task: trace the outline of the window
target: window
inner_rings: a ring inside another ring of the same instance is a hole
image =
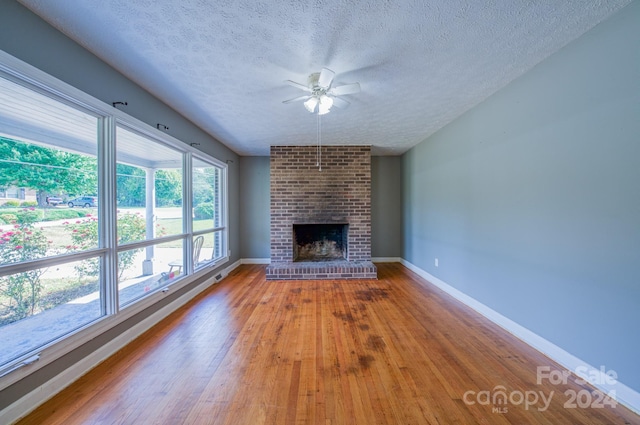
[[[97,208],[72,209],[65,207],[50,207],[45,200],[53,194],[70,198],[76,195],[87,194],[98,195],[97,162],[98,128],[102,118],[96,114],[45,95],[4,78],[0,78],[0,185],[7,187],[25,187],[37,193],[33,201],[6,203],[0,209],[0,338],[3,342],[0,352],[0,368],[26,352],[45,345],[94,321],[106,314],[100,285],[101,265],[104,252],[99,247],[97,231],[100,219]],[[8,197],[19,198],[14,194],[8,190]]]
[[[165,145],[149,136],[118,125],[116,129],[117,175],[117,197],[118,261],[119,303],[122,307],[143,297],[153,289],[167,285],[176,278],[184,275],[183,270],[170,266],[183,258],[183,243],[180,239],[157,245],[157,239],[168,236],[182,235],[184,231],[182,199],[183,189],[183,153]],[[119,248],[146,240],[145,244],[136,244],[137,248],[123,250]]]
[[[46,84],[30,75],[28,79],[5,65],[12,59],[3,53],[0,57],[0,185],[3,199],[0,205],[0,341],[0,377],[18,369],[25,360],[48,352],[62,355],[68,344],[58,344],[71,336],[80,343],[89,339],[93,329],[106,329],[117,324],[125,310],[134,312],[159,299],[150,297],[169,285],[184,285],[201,270],[220,265],[228,259],[226,213],[226,165],[194,150],[169,136],[51,78],[36,73]],[[42,364],[55,360],[49,357]]]
[[[202,264],[219,259],[226,253],[226,244],[224,228],[224,219],[222,181],[222,171],[219,167],[200,159],[195,158],[193,162],[192,171],[193,185],[192,197],[193,201],[194,233],[203,237],[203,244],[195,265],[197,267]]]

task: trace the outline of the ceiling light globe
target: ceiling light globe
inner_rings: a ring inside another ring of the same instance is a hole
[[[311,113],[315,112],[315,110],[319,102],[319,100],[315,97],[311,97],[305,101],[304,104],[305,108]]]
[[[322,95],[319,100],[319,109],[318,114],[323,115],[329,112],[333,104],[333,99],[330,97],[326,95]]]

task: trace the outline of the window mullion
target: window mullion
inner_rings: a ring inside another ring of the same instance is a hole
[[[183,247],[183,262],[186,274],[192,273],[194,268],[193,263],[193,194],[192,185],[193,187],[192,169],[193,159],[191,153],[186,152],[183,156],[183,230],[186,235]]]
[[[220,224],[224,229],[222,235],[222,255],[225,256],[230,255],[229,248],[228,215],[227,181],[228,167],[220,168],[218,189],[216,194],[219,200],[221,215],[222,213]]]
[[[103,307],[107,315],[118,313],[118,273],[117,266],[118,262],[117,243],[117,207],[115,202],[116,198],[116,141],[115,120],[112,116],[101,120],[99,136],[99,153],[98,157],[99,177],[98,181],[99,187],[99,246],[107,249],[106,253],[102,260],[101,287],[104,303]]]

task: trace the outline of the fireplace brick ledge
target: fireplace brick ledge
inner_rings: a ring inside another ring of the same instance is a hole
[[[377,267],[370,261],[361,261],[331,260],[333,261],[311,262],[283,262],[273,263],[266,267],[266,280],[305,280],[328,279],[377,279]]]

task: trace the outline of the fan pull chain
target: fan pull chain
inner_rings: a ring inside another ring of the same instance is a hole
[[[321,159],[322,161],[321,140],[321,115],[317,113],[317,139],[318,143],[317,148],[317,162],[316,166],[318,166],[320,172],[321,170],[322,172]]]

